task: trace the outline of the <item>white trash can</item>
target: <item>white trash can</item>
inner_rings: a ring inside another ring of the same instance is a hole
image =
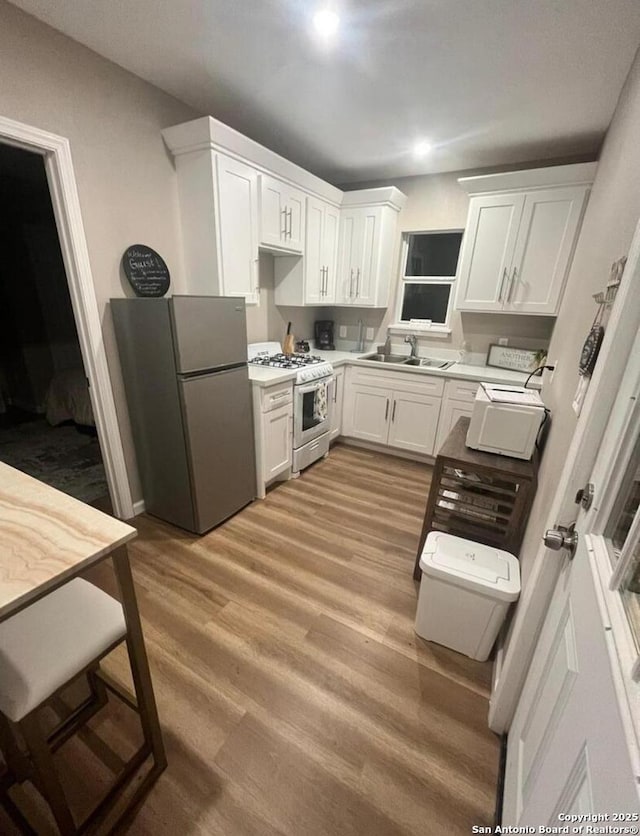
[[[520,574],[518,559],[508,552],[441,532],[431,531],[427,537],[420,561],[420,566],[423,573],[419,595],[414,632],[423,638],[445,646],[478,660],[487,660],[511,603],[518,598],[520,591]]]

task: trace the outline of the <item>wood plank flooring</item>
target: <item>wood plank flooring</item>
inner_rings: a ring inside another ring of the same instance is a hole
[[[398,834],[468,834],[473,824],[492,824],[500,743],[486,726],[491,667],[416,638],[412,629],[418,590],[411,573],[429,486],[430,467],[338,444],[329,457],[305,471],[300,479],[282,484],[203,538],[192,536],[145,516],[136,520],[140,535],[130,550],[169,763],[128,830],[142,836],[217,834],[224,836],[394,836]],[[93,724],[91,740],[75,741],[60,750],[76,787],[94,774],[84,749],[106,748],[117,765],[111,738],[136,727],[121,709]],[[109,661],[109,671],[122,678],[127,664],[118,651]],[[95,579],[112,592],[114,582],[106,566]]]

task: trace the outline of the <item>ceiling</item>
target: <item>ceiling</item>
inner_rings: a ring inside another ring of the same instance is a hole
[[[313,37],[310,19],[323,0],[131,0],[125,3],[86,0],[14,0],[16,5],[199,110],[208,113],[335,184],[593,154],[599,147],[640,39],[640,2],[636,0],[328,0],[342,18],[338,36],[330,48]],[[413,158],[412,145],[426,137],[435,147],[422,159]]]

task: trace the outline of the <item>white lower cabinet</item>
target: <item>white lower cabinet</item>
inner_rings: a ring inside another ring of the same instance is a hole
[[[473,410],[473,406],[479,383],[468,381],[448,380],[445,385],[444,395],[442,405],[434,454],[437,455],[442,445],[460,417],[470,417]]]
[[[289,476],[292,464],[293,406],[293,391],[292,382],[264,388],[255,386],[253,391],[256,462],[257,494],[259,498],[264,498],[266,485],[278,476]]]
[[[345,404],[348,408],[348,430],[344,433],[352,437],[375,443],[386,444],[388,440],[390,403],[392,392],[384,388],[378,388],[354,383],[349,392]]]
[[[432,396],[394,391],[392,397],[388,442],[390,446],[427,455],[433,455],[441,403],[441,398]]]
[[[366,369],[351,369],[345,387],[343,419],[343,434],[352,438],[414,452],[423,455],[433,455],[438,424],[444,380],[425,376],[397,374]]]
[[[331,442],[341,435],[342,431],[343,401],[344,394],[345,372],[343,368],[334,369],[335,380],[333,398],[333,405],[330,435]]]

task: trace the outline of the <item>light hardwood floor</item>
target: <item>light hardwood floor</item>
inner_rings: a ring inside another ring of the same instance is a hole
[[[145,516],[136,520],[140,535],[130,549],[161,720],[165,733],[169,765],[129,828],[130,834],[177,835],[393,836],[397,834],[468,834],[473,824],[492,824],[500,742],[486,727],[491,667],[415,638],[413,627],[417,594],[412,568],[428,491],[430,467],[341,445],[296,480],[280,485],[204,538],[192,536]],[[97,742],[129,724],[121,710],[95,724],[92,739],[74,742],[65,757],[74,789],[97,773],[88,766],[81,748],[106,748]],[[122,654],[115,654],[109,665],[118,676],[126,668]],[[103,569],[98,582],[112,591],[112,580]]]

